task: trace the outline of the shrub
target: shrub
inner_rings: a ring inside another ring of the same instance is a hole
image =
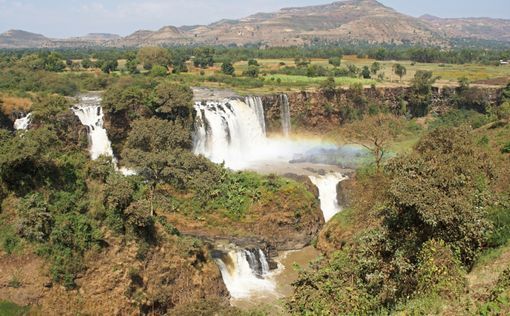
[[[448,245],[443,240],[430,240],[423,245],[419,256],[419,261],[416,278],[418,283],[417,288],[417,295],[427,295],[436,294],[445,299],[453,299],[458,297],[463,292],[465,285],[464,273],[461,262],[453,253]]]
[[[40,242],[47,241],[51,233],[54,221],[53,217],[49,210],[48,205],[43,196],[38,193],[34,193],[21,200],[18,206],[18,211],[17,209],[18,217],[17,230],[19,235],[31,241]]]
[[[490,210],[488,218],[493,223],[493,228],[489,236],[488,241],[488,246],[496,248],[505,245],[510,239],[510,209],[508,202],[500,205]]]
[[[255,66],[249,66],[248,69],[243,72],[243,76],[254,78],[257,78],[259,75],[259,67]]]
[[[501,153],[505,154],[510,153],[510,142],[509,142],[501,148]]]
[[[150,74],[155,77],[163,77],[167,75],[168,70],[166,67],[158,65],[153,65],[150,71]]]

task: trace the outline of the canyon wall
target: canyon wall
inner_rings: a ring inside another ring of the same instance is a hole
[[[339,126],[345,122],[359,118],[365,113],[371,113],[379,111],[389,111],[396,114],[411,116],[416,116],[417,109],[413,108],[413,92],[411,88],[404,87],[396,88],[341,89],[333,91],[317,91],[311,92],[305,91],[288,93],[290,108],[290,114],[293,128],[297,130],[316,133],[329,131]],[[433,88],[429,101],[428,113],[441,113],[456,107],[462,107],[484,113],[492,106],[500,105],[501,89],[479,88],[469,88],[463,91],[453,88]],[[281,111],[281,94],[261,96],[266,116],[266,124],[268,132],[281,132],[282,128]]]

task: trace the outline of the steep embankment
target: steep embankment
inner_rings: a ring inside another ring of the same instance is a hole
[[[35,313],[71,315],[83,313],[94,315],[104,314],[113,315],[125,315],[151,311],[157,313],[203,300],[210,300],[227,305],[228,294],[217,266],[211,259],[207,248],[201,245],[190,246],[194,241],[171,237],[148,249],[144,252],[135,242],[125,242],[117,238],[108,238],[105,242],[109,245],[100,251],[91,251],[87,256],[83,265],[88,268],[77,277],[77,290],[68,290],[52,281],[50,276],[51,272],[43,258],[30,254],[0,254],[1,275],[0,280],[0,298],[11,301],[21,306],[31,305]]]
[[[412,88],[401,87],[397,88],[338,89],[333,91],[323,91],[291,93],[287,94],[290,106],[290,115],[293,129],[299,132],[323,134],[339,127],[342,123],[358,119],[366,113],[381,111],[388,111],[402,115],[409,113],[419,112],[418,106],[413,103],[414,92]],[[462,101],[462,105],[466,108],[484,112],[492,106],[499,104],[502,89],[472,88],[462,92],[454,88],[433,89],[431,95],[425,97],[430,100],[429,112],[440,113],[457,106],[457,102]],[[281,109],[282,99],[280,94],[262,96],[266,116],[268,131],[281,131]]]

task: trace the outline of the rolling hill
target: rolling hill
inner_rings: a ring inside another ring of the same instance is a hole
[[[505,42],[510,43],[510,20],[483,18],[440,18],[427,15],[417,18],[400,13],[374,0],[346,0],[329,4],[304,7],[285,8],[273,13],[258,13],[239,20],[223,20],[207,25],[184,26],[180,27],[166,26],[156,31],[140,30],[122,38],[114,35],[94,34],[83,37],[60,40],[49,39],[41,35],[20,31],[9,31],[0,35],[0,48],[105,46],[110,47],[136,47],[154,45],[161,45],[165,46],[202,44],[211,45],[234,45],[259,44],[269,46],[297,46],[320,42],[339,43],[363,43],[380,44],[384,43],[430,45],[448,47],[455,39],[470,39]]]

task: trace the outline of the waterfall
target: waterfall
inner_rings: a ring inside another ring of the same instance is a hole
[[[265,117],[263,105],[262,100],[260,97],[254,96],[248,96],[250,97],[246,97],[245,102],[256,114],[257,117],[264,135],[266,134],[266,130]]]
[[[22,118],[17,119],[14,123],[14,129],[19,130],[27,130],[31,122],[32,113],[29,113],[28,115]]]
[[[88,134],[90,145],[90,152],[92,160],[96,160],[102,155],[110,157],[115,161],[110,141],[108,138],[107,132],[103,125],[103,111],[100,104],[101,100],[100,96],[84,96],[80,98],[80,102],[74,107],[72,109],[74,113],[80,120],[83,125],[87,127],[89,132]]]
[[[280,100],[281,120],[282,128],[282,132],[285,137],[287,137],[291,134],[291,130],[290,110],[288,97],[286,94],[282,94],[279,96]]]
[[[136,171],[124,167],[118,168],[117,160],[113,153],[113,150],[105,128],[103,126],[104,122],[103,118],[104,114],[101,105],[101,97],[98,95],[90,95],[88,96],[82,96],[79,103],[72,108],[73,113],[77,116],[82,124],[87,127],[90,146],[89,150],[92,160],[98,159],[101,155],[111,157],[115,170],[126,176],[136,175]]]
[[[249,161],[266,142],[265,131],[261,125],[261,120],[258,116],[256,110],[240,100],[226,100],[221,102],[212,101],[206,102],[197,102],[195,105],[197,116],[196,127],[194,135],[194,150],[195,154],[201,154],[208,158],[215,163],[220,163],[224,162],[227,166],[237,169],[242,168],[248,159]]]
[[[225,284],[232,298],[237,299],[249,297],[256,293],[274,293],[276,289],[274,282],[268,278],[270,276],[269,269],[269,264],[263,251],[259,249],[238,249],[231,250],[226,253],[221,252],[213,257],[219,267]]]
[[[323,176],[319,175],[315,176],[309,176],[312,183],[318,188],[319,192],[319,196],[321,208],[325,221],[327,222],[336,214],[342,210],[338,202],[337,193],[337,187],[338,183],[348,178],[339,173],[331,173]]]

